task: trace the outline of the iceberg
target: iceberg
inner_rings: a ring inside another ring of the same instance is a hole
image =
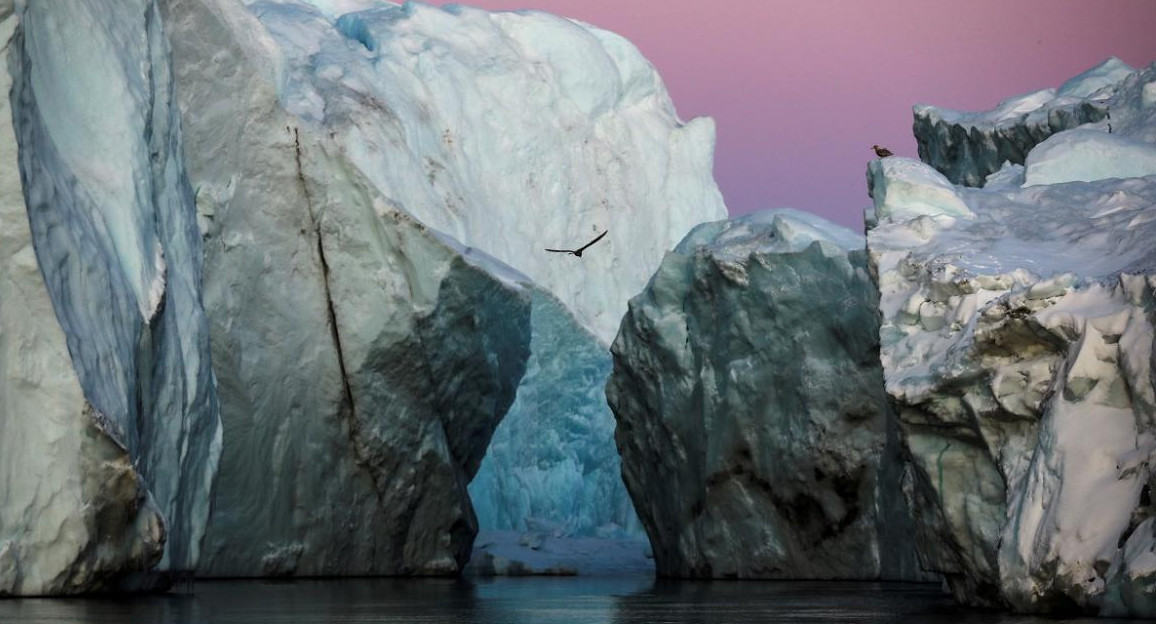
[[[0,594],[63,594],[163,586],[173,574],[189,572],[198,566],[221,445],[218,405],[209,357],[209,333],[201,301],[201,243],[182,157],[182,143],[167,46],[155,2],[120,0],[98,6],[85,3],[32,3],[3,9],[4,79],[12,94],[3,111],[0,183],[4,201],[0,261],[0,372],[0,457]]]
[[[877,293],[868,274],[863,237],[807,213],[780,209],[698,226],[668,255],[644,291],[631,304],[612,349],[615,365],[605,393],[617,420],[616,440],[622,456],[623,475],[652,545],[658,574],[685,578],[856,579],[920,579],[909,534],[912,520],[899,491],[904,469],[883,386],[878,356]]]
[[[1113,134],[1099,124],[1054,134],[1026,155],[1025,186],[1009,183],[983,189],[947,186],[930,165],[897,157],[869,165],[874,200],[867,249],[881,295],[881,357],[887,391],[895,405],[903,441],[914,467],[905,489],[913,501],[920,554],[927,568],[943,573],[952,592],[962,602],[1040,613],[1078,612],[1151,618],[1153,585],[1150,486],[1156,382],[1152,372],[1156,254],[1156,177],[1131,162],[1103,160],[1093,147],[1126,145],[1142,152],[1152,116],[1143,94],[1156,80],[1156,67],[1128,75],[1102,102],[1112,110]],[[940,207],[916,213],[902,209],[911,203]],[[968,212],[942,209],[963,204]]]
[[[1049,88],[1007,99],[988,112],[964,112],[923,105],[914,106],[914,131],[920,159],[945,175],[952,183],[970,186],[983,186],[986,177],[998,171],[1006,161],[1021,166],[1032,149],[1053,134],[1091,123],[1098,123],[1106,127],[1115,112],[1108,102],[1121,83],[1136,71],[1119,59],[1113,57],[1070,80],[1057,89]]]

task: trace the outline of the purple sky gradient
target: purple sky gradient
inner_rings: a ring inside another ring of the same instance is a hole
[[[918,102],[968,110],[987,110],[1006,97],[1056,85],[1113,55],[1139,68],[1156,60],[1156,0],[917,0],[731,0],[707,3],[684,0],[463,0],[465,4],[491,9],[539,9],[589,22],[628,37],[659,70],[683,119],[709,114],[719,130],[714,172],[732,216],[763,208],[792,207],[811,211],[860,231],[862,210],[868,203],[864,173],[873,142],[890,147],[896,154],[917,157],[910,108]]]

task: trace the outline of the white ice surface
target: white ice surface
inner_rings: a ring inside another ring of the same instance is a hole
[[[966,603],[1009,605],[1020,611],[1047,611],[1074,607],[1092,612],[1152,616],[1153,602],[1143,597],[1152,580],[1142,554],[1148,548],[1142,538],[1131,539],[1128,553],[1117,548],[1150,512],[1139,493],[1150,477],[1148,462],[1153,448],[1152,305],[1156,268],[1156,176],[1126,177],[1119,174],[1144,174],[1141,158],[1111,160],[1125,147],[1144,153],[1142,110],[1113,116],[1127,139],[1098,128],[1060,132],[1035,148],[1028,160],[1025,188],[1015,183],[1018,172],[1008,166],[984,189],[947,186],[928,165],[891,158],[873,162],[869,169],[878,224],[868,234],[868,248],[881,291],[881,356],[887,383],[916,466],[910,492],[921,504],[917,520],[923,558],[945,575],[954,594]],[[1116,90],[1115,103],[1137,103],[1150,71],[1130,75]]]
[[[952,182],[982,187],[986,177],[998,171],[1004,163],[1023,164],[1030,150],[1053,134],[1083,126],[1108,131],[1109,126],[1121,127],[1120,94],[1129,90],[1128,84],[1139,73],[1115,57],[1111,58],[1070,80],[1057,89],[1045,89],[1007,99],[990,111],[964,112],[923,105],[914,107],[914,128],[921,158],[946,175]]]
[[[1098,129],[1073,129],[1053,136],[1038,145],[1029,153],[1025,165],[1025,186],[1054,184],[1076,181],[1092,181],[1113,178],[1124,178],[1156,175],[1156,145],[1149,142],[1134,140],[1118,134],[1110,134]]]
[[[335,135],[343,150],[388,202],[468,246],[482,250],[531,277],[570,307],[581,324],[608,345],[630,296],[639,291],[662,257],[694,224],[725,217],[725,208],[711,174],[715,130],[709,118],[680,122],[658,74],[631,43],[613,33],[541,12],[489,12],[460,6],[437,8],[419,3],[377,4],[371,9],[330,19],[306,4],[257,2],[249,6],[277,41],[286,67],[280,95],[289,111]],[[578,247],[608,229],[609,235],[580,259],[542,249]]]

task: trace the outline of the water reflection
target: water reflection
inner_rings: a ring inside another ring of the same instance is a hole
[[[739,581],[692,582],[659,580],[646,591],[620,597],[613,622],[617,624],[709,624],[772,623],[941,624],[1055,624],[1055,620],[960,608],[934,584],[834,582],[765,582]],[[1106,624],[1109,620],[1094,618],[1066,620],[1072,624]]]
[[[933,585],[858,583],[765,582],[683,582],[655,581],[647,577],[599,578],[571,577],[479,580],[403,579],[306,580],[289,582],[251,581],[198,582],[193,592],[120,599],[34,599],[0,600],[0,622],[7,624],[53,623],[106,624],[125,622],[156,624],[370,624],[409,623],[430,624],[686,624],[806,623],[1034,624],[1054,621],[958,608]],[[1109,620],[1083,619],[1068,622],[1108,624]]]

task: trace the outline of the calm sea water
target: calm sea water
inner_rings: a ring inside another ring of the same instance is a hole
[[[30,599],[0,600],[0,624],[46,623],[225,624],[352,624],[403,623],[434,624],[672,624],[821,623],[1020,624],[1055,621],[957,608],[935,585],[809,582],[663,582],[644,577],[608,578],[523,578],[487,580],[381,579],[295,581],[198,581],[191,592],[121,599]],[[1085,619],[1067,621],[1106,624],[1109,620]]]

